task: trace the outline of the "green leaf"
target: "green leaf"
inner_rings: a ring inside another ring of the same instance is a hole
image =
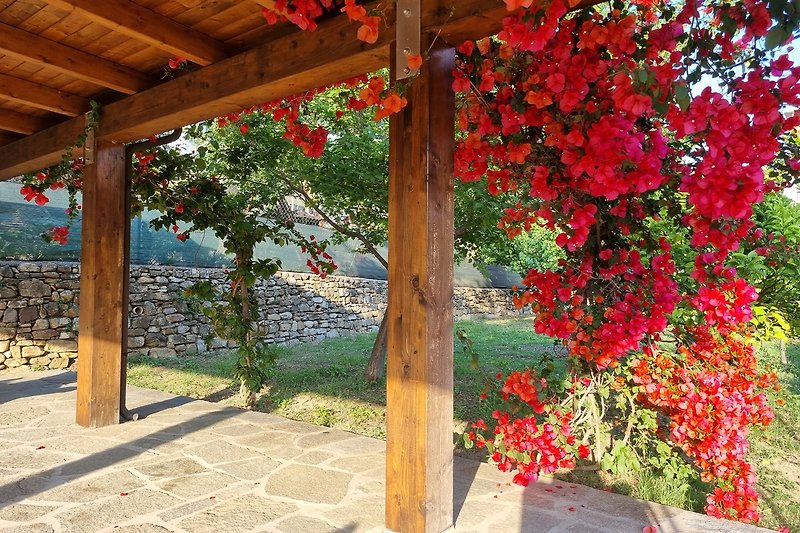
[[[474,444],[474,442],[470,439],[466,433],[462,435],[463,440],[465,449],[469,449],[473,448]]]
[[[784,44],[789,39],[790,35],[782,25],[777,25],[769,31],[765,39],[765,45],[768,50],[774,49]]]
[[[674,90],[675,96],[675,100],[682,110],[688,109],[690,102],[690,95],[688,87],[685,85],[679,84],[681,85],[676,85]]]

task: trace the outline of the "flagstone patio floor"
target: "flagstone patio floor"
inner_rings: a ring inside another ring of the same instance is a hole
[[[76,374],[68,372],[27,372],[0,374],[0,530],[23,533],[112,531],[116,533],[185,532],[232,533],[250,531],[296,533],[384,531],[385,442],[341,431],[140,388],[128,387],[128,406],[141,417],[138,421],[97,429],[83,429],[74,424]],[[660,532],[754,532],[763,530],[547,478],[526,488],[508,484],[511,478],[491,466],[459,457],[455,459],[455,528],[456,532],[641,532],[646,525],[657,526]]]

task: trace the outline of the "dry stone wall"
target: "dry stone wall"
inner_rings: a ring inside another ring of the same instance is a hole
[[[65,368],[74,364],[77,354],[79,264],[43,262],[0,262],[0,370],[24,366],[43,368]],[[286,344],[319,341],[327,338],[376,330],[387,303],[387,281],[333,276],[323,280],[311,274],[281,272],[272,278],[259,283],[256,290],[262,316],[260,328],[267,343]],[[235,347],[233,343],[214,337],[205,316],[193,314],[182,296],[183,290],[202,279],[224,284],[226,275],[222,269],[191,268],[162,266],[132,266],[131,271],[129,327],[129,354],[144,354],[155,357],[164,357],[211,352]],[[455,288],[454,311],[457,318],[516,314],[508,290],[477,288]]]

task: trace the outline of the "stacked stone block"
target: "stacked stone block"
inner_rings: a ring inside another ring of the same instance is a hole
[[[79,263],[0,262],[0,370],[24,366],[39,368],[66,368],[73,364],[77,355]],[[310,274],[281,272],[268,280],[259,282],[255,290],[261,314],[258,330],[267,343],[291,345],[377,329],[387,304],[387,281],[342,277],[321,278]],[[190,355],[234,348],[235,344],[213,336],[206,317],[192,312],[183,295],[184,290],[199,281],[207,280],[219,285],[225,284],[225,272],[221,269],[192,268],[164,266],[133,266],[131,272],[128,348],[131,355],[144,354],[154,357]],[[516,314],[508,290],[460,287],[455,289],[454,310],[457,319],[476,316]]]

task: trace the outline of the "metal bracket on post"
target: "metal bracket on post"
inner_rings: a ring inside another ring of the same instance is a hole
[[[395,72],[395,76],[397,80],[409,78],[414,72],[408,64],[408,57],[422,54],[421,47],[421,0],[397,0]]]
[[[95,131],[92,122],[93,121],[92,112],[87,112],[85,115],[86,138],[84,142],[84,164],[89,165],[94,164],[95,160],[96,146]]]

